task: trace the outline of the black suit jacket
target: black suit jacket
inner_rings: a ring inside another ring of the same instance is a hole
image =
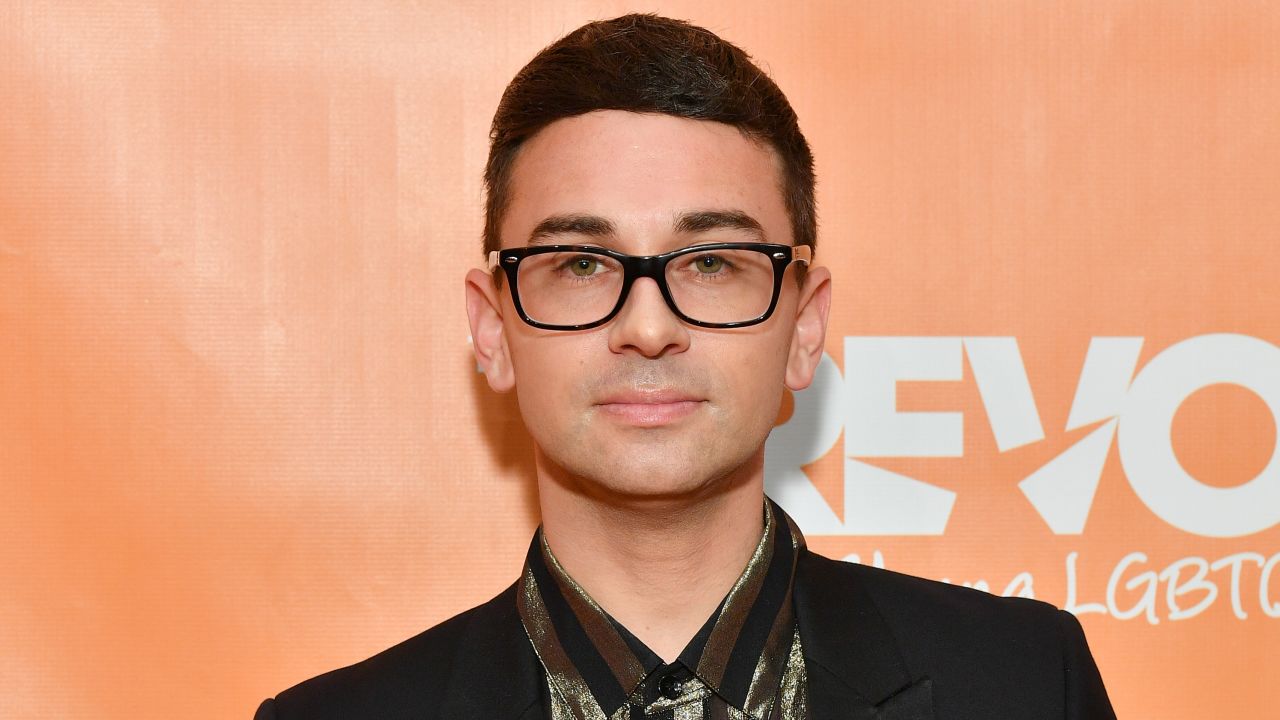
[[[1073,616],[1039,601],[1005,598],[865,566],[830,560],[805,550],[798,565],[793,599],[805,654],[810,717],[814,720],[1103,720],[1115,717],[1079,624]],[[262,703],[254,720],[547,720],[544,676],[517,614],[514,586],[492,600],[358,664],[313,678]]]

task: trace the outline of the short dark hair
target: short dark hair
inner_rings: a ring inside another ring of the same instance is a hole
[[[781,187],[795,245],[815,246],[817,225],[812,154],[786,96],[744,51],[700,26],[651,14],[633,14],[586,24],[539,52],[507,85],[492,122],[488,160],[485,169],[486,205],[484,252],[500,249],[499,226],[509,198],[509,184],[514,162],[523,143],[554,121],[598,110],[618,110],[714,121],[734,126],[751,139],[771,145],[781,160]]]

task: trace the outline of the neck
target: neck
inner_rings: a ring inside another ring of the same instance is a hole
[[[564,569],[599,605],[665,661],[673,661],[710,616],[741,575],[763,533],[763,455],[760,451],[747,464],[702,493],[685,497],[619,497],[604,493],[584,491],[584,482],[564,482],[539,457],[538,474],[543,530],[550,548]]]

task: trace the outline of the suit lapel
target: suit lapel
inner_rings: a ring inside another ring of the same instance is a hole
[[[805,550],[798,565],[794,593],[797,621],[805,654],[810,716],[814,720],[933,720],[932,684],[929,678],[914,678],[905,666],[890,630],[871,599],[848,567]]]
[[[536,656],[520,622],[515,603],[515,585],[478,609],[470,620],[463,645],[457,652],[447,692],[438,716],[458,720],[545,720],[543,676]]]

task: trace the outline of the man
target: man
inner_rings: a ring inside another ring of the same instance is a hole
[[[582,27],[540,53],[509,85],[495,116],[488,167],[485,245],[490,270],[466,275],[466,299],[476,357],[494,391],[514,391],[534,445],[542,525],[533,539],[521,579],[497,598],[361,663],[315,678],[262,704],[257,718],[397,718],[603,720],[914,718],[1030,719],[1114,717],[1079,625],[1072,616],[1037,601],[1009,599],[819,557],[807,551],[800,530],[763,493],[763,448],[786,389],[806,388],[822,355],[832,285],[827,270],[812,263],[816,229],[812,157],[785,96],[740,50],[699,27],[652,16],[633,15]]]

